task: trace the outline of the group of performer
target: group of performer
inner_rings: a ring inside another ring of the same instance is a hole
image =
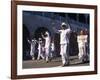
[[[47,63],[50,61],[53,56],[54,50],[54,42],[52,41],[51,43],[51,38],[49,32],[48,33],[46,30],[45,35],[44,37],[43,33],[41,33],[42,38],[37,39],[39,40],[38,41],[34,39],[32,41],[28,40],[28,41],[31,45],[30,56],[31,54],[33,61],[35,58],[35,46],[37,42],[38,44],[38,55],[37,59],[40,60],[41,58],[46,60]],[[43,42],[42,37],[45,41],[45,43]]]
[[[31,45],[30,55],[31,55],[34,61],[34,57],[35,47],[36,43],[38,43],[38,55],[37,59],[39,60],[41,58],[45,60],[46,60],[47,64],[50,60],[51,61],[52,58],[54,54],[55,48],[54,40],[51,40],[51,37],[48,31],[46,31],[45,34],[41,33],[42,38],[40,38],[37,40],[33,39],[32,41],[28,40],[28,41]],[[71,31],[72,31],[69,26],[69,25],[64,22],[62,22],[61,26],[61,30],[57,30],[54,26],[53,29],[55,32],[60,34],[60,53],[62,61],[62,66],[66,66],[69,65],[70,60],[69,57],[69,45],[70,41],[69,40]],[[88,35],[83,33],[85,32],[82,30],[81,30],[79,35],[77,37],[78,47],[79,51],[78,56],[79,60],[83,62],[86,61],[86,57],[88,53],[87,49],[88,43]],[[45,43],[43,43],[42,37],[45,41]]]

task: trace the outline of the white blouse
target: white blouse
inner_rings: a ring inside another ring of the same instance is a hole
[[[86,35],[80,35],[78,36],[77,37],[77,41],[79,46],[84,46],[87,42],[87,40],[88,36]]]
[[[69,37],[70,29],[67,29],[63,30],[59,30],[60,34],[60,44],[64,44],[69,43]]]

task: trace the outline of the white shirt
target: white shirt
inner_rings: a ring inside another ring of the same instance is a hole
[[[34,51],[35,51],[36,40],[35,42],[35,40],[29,43],[31,43],[31,50]]]
[[[39,41],[38,48],[40,51],[42,48],[42,41]]]
[[[54,51],[55,49],[54,43],[51,43],[51,50]]]
[[[45,37],[45,48],[51,47],[50,46],[50,36],[46,36],[48,37]]]
[[[51,41],[49,33],[48,32],[46,33],[47,35],[45,38],[45,48],[49,48],[50,47],[50,43]]]
[[[84,46],[87,42],[87,37],[89,36],[85,35],[80,35],[78,36],[77,37],[77,41],[79,46]]]
[[[60,44],[65,44],[69,43],[69,37],[70,29],[67,29],[63,30],[59,30],[60,34]]]

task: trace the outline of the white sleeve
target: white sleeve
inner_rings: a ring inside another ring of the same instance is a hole
[[[63,30],[58,30],[59,33],[63,32],[61,31]]]
[[[71,29],[70,31],[70,27],[69,29],[66,29],[66,33],[70,33]]]
[[[77,42],[79,42],[79,36],[77,36]]]
[[[31,44],[31,42],[32,41],[28,40],[28,43]]]
[[[87,42],[87,40],[88,36],[86,34],[85,39],[86,44]]]
[[[62,30],[57,30],[54,26],[53,28],[54,32],[56,33],[60,33],[61,31]]]
[[[80,36],[77,36],[77,42],[80,43],[81,41],[81,40]]]

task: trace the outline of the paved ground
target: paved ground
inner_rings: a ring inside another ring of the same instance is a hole
[[[53,67],[57,67],[62,65],[61,58],[62,57],[59,57],[52,59],[52,61],[48,63],[44,62],[46,61],[41,59],[42,60],[33,60],[23,61],[23,67],[24,69],[29,68],[44,68]],[[89,64],[89,62],[85,63],[80,63],[80,61],[79,61],[77,56],[74,56],[70,57],[70,65],[68,66],[88,66]]]

